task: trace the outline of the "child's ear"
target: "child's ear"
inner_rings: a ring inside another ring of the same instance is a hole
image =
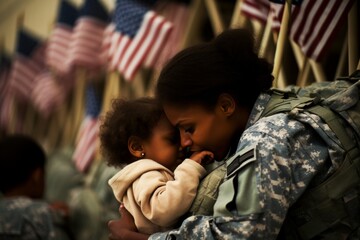
[[[142,141],[139,137],[133,136],[131,136],[128,141],[128,147],[129,151],[133,156],[137,158],[141,158],[143,156],[142,154],[144,151],[142,143]]]

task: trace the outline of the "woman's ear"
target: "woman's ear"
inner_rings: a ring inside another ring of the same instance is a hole
[[[131,136],[128,141],[128,148],[131,154],[136,158],[141,158],[143,155],[144,150],[143,146],[143,142],[140,138],[135,136]]]
[[[221,112],[225,114],[225,116],[231,116],[234,112],[236,108],[236,104],[235,100],[230,94],[224,93],[219,95],[217,103],[217,107],[219,108]]]

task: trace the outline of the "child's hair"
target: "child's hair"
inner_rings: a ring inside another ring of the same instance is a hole
[[[22,184],[26,182],[34,171],[38,168],[45,168],[46,155],[43,149],[40,144],[36,142],[33,138],[23,135],[18,134],[7,136],[0,140],[0,190],[3,194]]]
[[[148,97],[143,97],[134,100],[118,99],[113,100],[111,110],[107,112],[100,127],[100,132],[101,150],[104,157],[108,164],[109,165],[119,167],[133,162],[137,159],[133,156],[132,156],[128,149],[128,141],[131,136],[135,136],[145,140],[149,139],[151,137],[153,128],[156,126],[162,116],[165,116],[162,108],[155,99]]]

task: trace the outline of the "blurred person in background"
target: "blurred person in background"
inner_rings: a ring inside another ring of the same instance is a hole
[[[69,210],[66,204],[59,202],[50,204],[44,200],[45,182],[45,168],[47,157],[45,152],[38,142],[29,136],[23,135],[9,135],[0,139],[0,239],[57,239],[65,240],[72,239],[67,224]]]

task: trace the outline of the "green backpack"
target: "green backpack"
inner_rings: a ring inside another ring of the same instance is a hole
[[[307,87],[303,88],[292,86],[283,91],[275,89],[271,89],[271,98],[260,117],[264,117],[282,112],[290,114],[294,111],[303,111],[318,115],[330,128],[335,134],[345,152],[344,161],[337,171],[329,177],[326,181],[311,189],[307,189],[301,198],[290,208],[287,216],[279,235],[278,239],[358,239],[360,231],[360,143],[360,71],[358,70],[348,77],[331,82],[316,83]],[[349,124],[353,132],[353,136],[348,135],[344,125]],[[338,104],[342,102],[346,102],[346,104]]]

